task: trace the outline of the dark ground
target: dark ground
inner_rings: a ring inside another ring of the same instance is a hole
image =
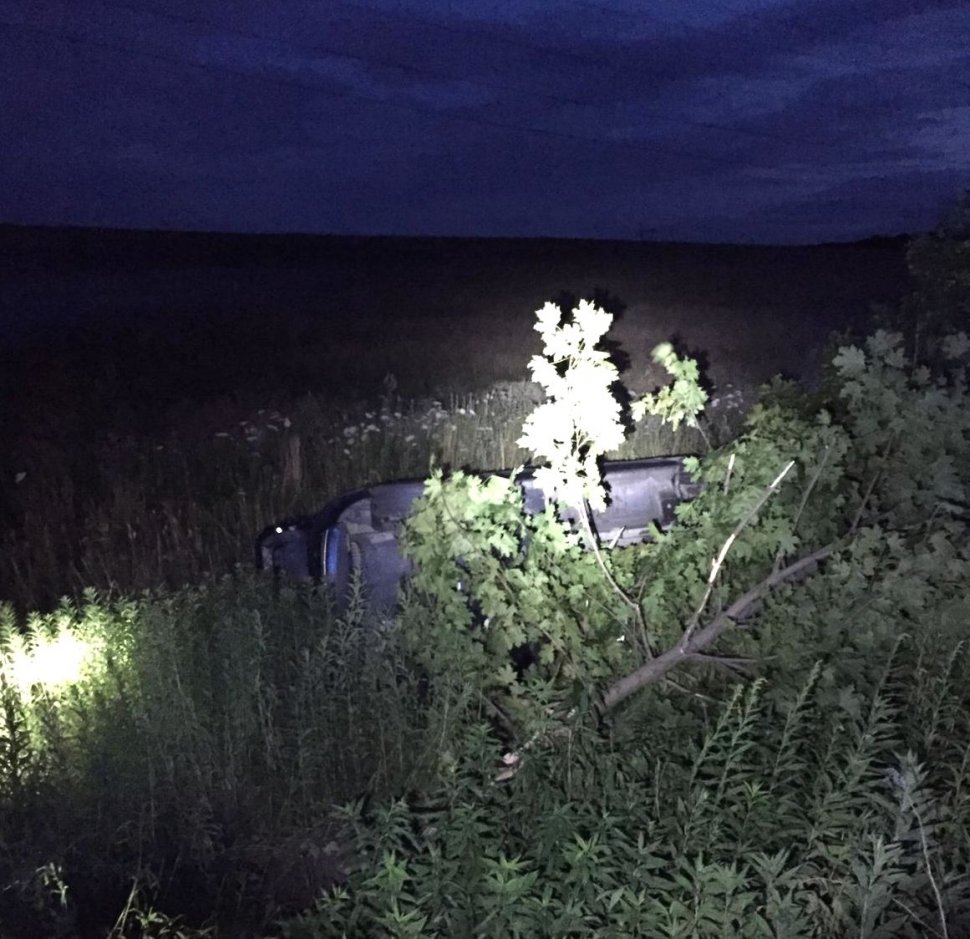
[[[177,400],[251,394],[254,402],[276,393],[325,392],[341,399],[377,395],[384,374],[394,372],[405,394],[469,390],[496,380],[524,378],[529,355],[539,350],[532,313],[546,301],[596,297],[619,316],[613,334],[632,359],[629,384],[650,384],[646,353],[656,343],[672,336],[707,362],[714,384],[759,382],[779,371],[798,376],[810,375],[830,329],[862,326],[873,303],[891,303],[908,289],[903,238],[814,247],[755,247],[550,240],[354,238],[319,236],[263,236],[0,227],[0,390],[8,433],[82,414],[85,427],[107,420],[150,426]]]

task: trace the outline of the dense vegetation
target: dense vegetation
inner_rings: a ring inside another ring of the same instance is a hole
[[[970,342],[922,283],[894,330],[840,345],[821,388],[810,393],[783,381],[767,386],[742,427],[704,425],[702,395],[689,361],[659,350],[676,381],[670,390],[616,408],[587,391],[606,389],[615,376],[599,349],[605,321],[591,305],[562,322],[547,308],[540,322],[547,353],[532,362],[545,404],[506,395],[409,410],[391,397],[360,424],[328,431],[319,458],[339,447],[365,478],[427,471],[429,450],[453,465],[496,466],[537,451],[578,525],[565,527],[555,513],[524,516],[515,488],[462,473],[434,475],[406,539],[421,568],[394,617],[375,617],[361,594],[337,611],[325,592],[270,584],[241,568],[191,588],[131,597],[97,594],[25,620],[8,608],[0,625],[0,932],[16,936],[282,935],[289,936],[956,936],[970,934],[970,647],[970,542],[967,537]],[[626,453],[691,448],[702,454],[691,467],[705,488],[670,532],[631,549],[599,544],[583,512],[600,497],[596,458],[618,446],[616,432],[644,413]],[[260,446],[290,448],[282,427],[251,442],[224,437],[225,467],[191,466],[201,485],[197,520],[215,528],[233,500],[261,492],[281,511],[308,479],[270,482]],[[967,259],[952,226],[917,244],[912,256]],[[697,423],[663,445],[656,421]],[[147,522],[125,546],[135,558],[151,526]],[[60,674],[41,671],[49,650],[60,651]],[[91,556],[112,567],[108,543]],[[531,413],[520,441],[512,429]]]

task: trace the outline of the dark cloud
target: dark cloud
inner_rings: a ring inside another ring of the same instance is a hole
[[[242,230],[636,237],[788,242],[843,239],[927,227],[970,181],[970,8],[964,0],[652,0],[340,0],[270,4],[256,0],[0,0],[0,140],[0,221]]]

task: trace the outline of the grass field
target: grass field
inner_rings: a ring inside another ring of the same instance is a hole
[[[876,301],[890,301],[905,288],[902,244],[896,241],[813,248],[777,248],[494,240],[271,238],[7,229],[0,234],[13,274],[0,288],[1,307],[19,317],[21,340],[11,341],[0,370],[0,539],[0,595],[21,609],[50,608],[60,596],[90,586],[128,591],[189,582],[249,560],[253,535],[275,519],[320,505],[343,490],[383,479],[424,475],[432,463],[485,469],[510,467],[523,457],[514,446],[531,394],[521,383],[539,346],[532,313],[549,298],[568,306],[580,297],[595,297],[617,317],[612,336],[625,383],[638,393],[666,380],[648,358],[653,345],[669,337],[700,360],[716,403],[708,413],[723,434],[759,384],[778,372],[813,380],[829,330],[859,327]],[[659,439],[648,429],[627,447],[626,456],[695,451],[698,439]]]
[[[699,660],[602,721],[573,709],[519,747],[520,770],[497,782],[505,746],[481,676],[421,668],[407,628],[437,615],[433,600],[410,597],[395,616],[373,615],[357,597],[338,610],[325,591],[274,582],[250,570],[254,537],[266,524],[373,481],[426,475],[431,467],[509,468],[525,458],[515,442],[538,394],[523,378],[534,351],[533,311],[545,301],[592,296],[618,314],[616,355],[634,392],[662,383],[646,353],[670,336],[703,362],[711,396],[703,436],[643,422],[615,457],[689,453],[733,438],[760,382],[781,371],[813,383],[828,330],[862,326],[872,301],[890,301],[904,289],[898,243],[793,250],[556,243],[339,242],[323,249],[304,241],[0,232],[19,264],[21,300],[47,260],[53,291],[100,284],[79,322],[26,337],[4,360],[0,488],[0,845],[0,937],[89,937],[558,936],[793,937],[968,935],[970,740],[965,537],[959,524],[929,529],[899,564],[869,561],[893,541],[867,527],[836,564],[765,599],[753,631],[737,630],[720,664]],[[314,316],[280,285],[330,283]],[[138,313],[138,286],[153,285],[166,315]],[[665,609],[689,616],[693,598],[663,587]],[[803,494],[798,520],[827,458],[827,450]]]

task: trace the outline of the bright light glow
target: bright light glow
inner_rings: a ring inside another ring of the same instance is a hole
[[[12,684],[18,689],[23,697],[28,697],[37,685],[48,691],[81,681],[86,668],[97,651],[91,644],[81,639],[70,630],[62,629],[53,637],[35,636],[31,643],[13,652],[7,663]]]

